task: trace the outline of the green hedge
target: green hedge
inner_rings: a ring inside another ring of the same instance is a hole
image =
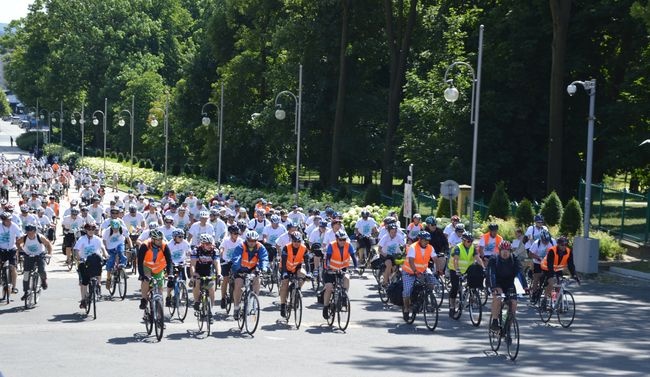
[[[38,142],[41,147],[43,144],[43,132],[38,133],[35,131],[33,132],[27,132],[23,133],[17,137],[16,137],[15,141],[17,146],[21,149],[29,152],[33,151],[36,145],[37,135],[38,134]]]

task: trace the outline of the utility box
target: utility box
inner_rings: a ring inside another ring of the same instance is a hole
[[[588,274],[594,274],[598,273],[599,244],[599,240],[593,238],[575,237],[572,252],[574,253],[573,257],[577,273],[578,272]]]

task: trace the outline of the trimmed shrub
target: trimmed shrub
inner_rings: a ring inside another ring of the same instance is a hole
[[[534,218],[534,211],[531,203],[528,199],[524,198],[520,203],[516,210],[515,217],[515,222],[517,226],[524,227],[529,225],[533,222]]]
[[[366,205],[379,204],[381,203],[381,193],[380,188],[379,186],[375,184],[370,184],[372,185],[369,185],[365,192],[364,199],[364,204]]]
[[[21,149],[29,152],[33,151],[36,144],[37,132],[26,132],[16,137],[15,141],[17,146]],[[41,146],[43,142],[42,137],[42,132],[39,136],[39,143]]]
[[[122,154],[117,154],[117,162],[120,163],[124,161],[123,158]]]
[[[612,236],[606,232],[598,231],[590,231],[590,237],[594,238],[599,240],[599,260],[620,260],[625,253],[626,249],[620,245],[618,241]]]
[[[492,216],[488,216],[485,222],[481,225],[480,230],[482,234],[489,232],[488,226],[492,223],[499,225],[498,234],[502,236],[504,240],[512,241],[515,237],[515,233],[516,227],[514,220],[506,220]],[[478,223],[474,227],[478,229]]]
[[[560,223],[560,233],[568,235],[573,236],[579,233],[581,229],[582,223],[583,213],[577,198],[573,198],[569,200],[563,212]]]
[[[559,224],[563,212],[563,208],[562,203],[559,197],[555,191],[553,191],[546,197],[544,201],[541,209],[541,213],[543,216],[546,224],[551,226]]]
[[[449,218],[451,217],[449,200],[448,199],[441,196],[441,197],[438,198],[438,202],[436,210],[436,217],[439,218]],[[456,211],[456,207],[453,202],[454,211]]]
[[[505,188],[505,184],[502,180],[495,185],[495,190],[490,200],[487,214],[498,218],[507,219],[510,217],[510,201]]]
[[[137,165],[138,165],[139,168],[145,168],[145,161],[141,159],[142,160],[139,160]]]

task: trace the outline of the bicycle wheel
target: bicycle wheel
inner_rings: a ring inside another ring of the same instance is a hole
[[[302,295],[300,290],[295,290],[295,293],[293,301],[294,321],[297,330],[300,327],[302,318]],[[290,308],[287,310],[291,310]]]
[[[177,316],[180,321],[184,322],[188,312],[190,304],[189,300],[188,291],[185,285],[181,283],[178,295],[176,296],[176,300],[175,305],[176,303]]]
[[[336,307],[334,303],[334,294],[332,294],[331,297],[330,302],[328,306],[328,314],[327,322],[328,326],[332,326],[334,322],[336,315]]]
[[[260,308],[259,303],[258,296],[252,292],[248,294],[245,316],[245,323],[246,331],[249,335],[253,335],[257,328],[259,321]]]
[[[38,302],[40,297],[41,291],[40,276],[36,273],[35,272],[32,276],[32,281],[31,285],[32,289],[32,305],[30,306],[35,306]]]
[[[22,256],[20,256],[17,260],[16,267],[16,271],[18,275],[22,275],[25,271],[24,270],[24,264]]]
[[[469,292],[469,301],[468,310],[471,322],[476,328],[480,325],[482,317],[482,307],[481,302],[480,295],[477,289],[471,289]]]
[[[527,283],[527,286],[530,287],[532,286],[533,280],[533,270],[529,267],[531,266],[526,266],[523,272],[524,277]]]
[[[118,283],[118,278],[116,273],[115,275],[112,271],[111,274],[111,284],[108,286],[107,287],[111,298],[113,297],[117,287]]]
[[[195,315],[197,316],[198,328],[199,332],[202,332],[204,324],[203,320],[205,311],[206,300],[205,296],[202,295],[200,299],[201,301],[200,309],[197,314],[195,311]]]
[[[24,298],[24,307],[25,309],[29,309],[30,307],[33,293],[33,289],[32,280],[30,277],[28,281],[29,285],[28,289],[25,293]]]
[[[466,293],[462,286],[463,285],[459,285],[459,288],[457,297],[453,308],[454,312],[452,316],[453,319],[458,320],[461,316],[464,304],[465,304],[466,298]]]
[[[363,249],[359,250],[358,251],[358,264],[359,276],[363,276],[364,273],[366,268],[367,256],[367,250]],[[361,253],[361,250],[363,250],[363,253]]]
[[[434,331],[437,326],[439,317],[439,306],[436,301],[437,301],[435,295],[433,291],[430,291],[425,294],[424,310],[423,312],[425,324],[428,330]]]
[[[74,263],[74,258],[71,257],[71,259],[68,263],[67,261],[66,264],[68,271],[71,271],[73,267]]]
[[[164,314],[163,303],[159,298],[154,301],[154,311],[155,309],[154,324],[156,338],[159,342],[162,338],[164,330]]]
[[[127,278],[126,273],[124,269],[119,269],[117,275],[118,279],[116,283],[118,286],[119,293],[121,300],[124,300],[126,296],[127,292]]]
[[[566,290],[565,289],[560,300],[558,300],[557,306],[557,317],[558,321],[562,327],[567,328],[571,325],[574,320],[575,316],[575,302],[572,293]]]
[[[91,296],[92,296],[92,305],[93,315],[93,319],[95,319],[97,318],[96,305],[97,297],[97,293],[98,292],[94,291]],[[97,289],[96,285],[95,287],[95,291]],[[98,282],[94,283],[97,284],[97,283]]]
[[[166,302],[165,304],[166,306],[170,316],[170,321],[172,320],[174,315],[179,310],[179,295],[180,289],[176,286],[172,289],[172,293],[171,300],[169,307]]]
[[[271,293],[273,292],[274,284],[274,276],[273,278],[274,273],[272,272],[271,271],[271,275],[267,275],[264,279],[268,280],[267,281],[267,288],[269,289],[269,293]]]
[[[488,298],[489,294],[489,290],[486,288],[481,288],[477,290],[479,294],[480,300],[481,305],[486,305]]]
[[[149,335],[152,333],[153,327],[153,317],[151,308],[151,304],[149,301],[146,306],[144,310],[144,315],[143,317],[147,334]]]
[[[439,281],[438,284],[434,284],[433,291],[434,294],[436,299],[437,307],[439,309],[444,301],[445,287],[443,283]]]
[[[206,328],[207,336],[210,336],[211,332],[211,322],[212,318],[211,305],[211,300],[208,296],[207,299],[205,303],[205,311],[201,314],[205,317],[203,317],[206,324]]]
[[[488,327],[488,334],[491,348],[495,353],[499,350],[501,342],[501,335],[500,331],[495,331]],[[489,323],[491,324],[493,319],[492,315],[490,315],[490,318]],[[499,323],[501,322],[500,315],[499,317]]]
[[[553,313],[553,310],[550,303],[546,302],[548,301],[543,298],[541,300],[540,298],[540,303],[537,309],[541,320],[545,323],[549,322],[550,319]]]
[[[91,307],[93,300],[94,292],[94,288],[92,282],[90,283],[88,287],[88,293],[86,296],[86,303],[85,314],[88,315],[89,315],[91,308]]]
[[[507,326],[505,333],[505,338],[507,349],[508,354],[511,360],[515,360],[518,354],[519,349],[520,337],[518,323],[516,318],[509,318]]]
[[[382,274],[379,279],[377,286],[379,297],[381,302],[385,304],[389,301],[386,290],[386,287],[384,287],[384,279],[383,274]]]
[[[337,307],[337,314],[338,326],[341,331],[345,331],[349,325],[351,308],[350,307],[350,301],[346,293],[342,293],[339,300],[339,304]]]
[[[226,300],[226,314],[227,316],[230,312],[232,307],[232,292],[231,290],[229,294],[228,294],[223,298],[221,298]],[[231,284],[233,283],[228,283]]]

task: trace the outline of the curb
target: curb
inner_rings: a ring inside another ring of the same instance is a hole
[[[639,279],[643,280],[650,281],[650,273],[647,273],[639,271],[628,269],[617,267],[610,267],[610,272],[622,275],[629,276]]]

